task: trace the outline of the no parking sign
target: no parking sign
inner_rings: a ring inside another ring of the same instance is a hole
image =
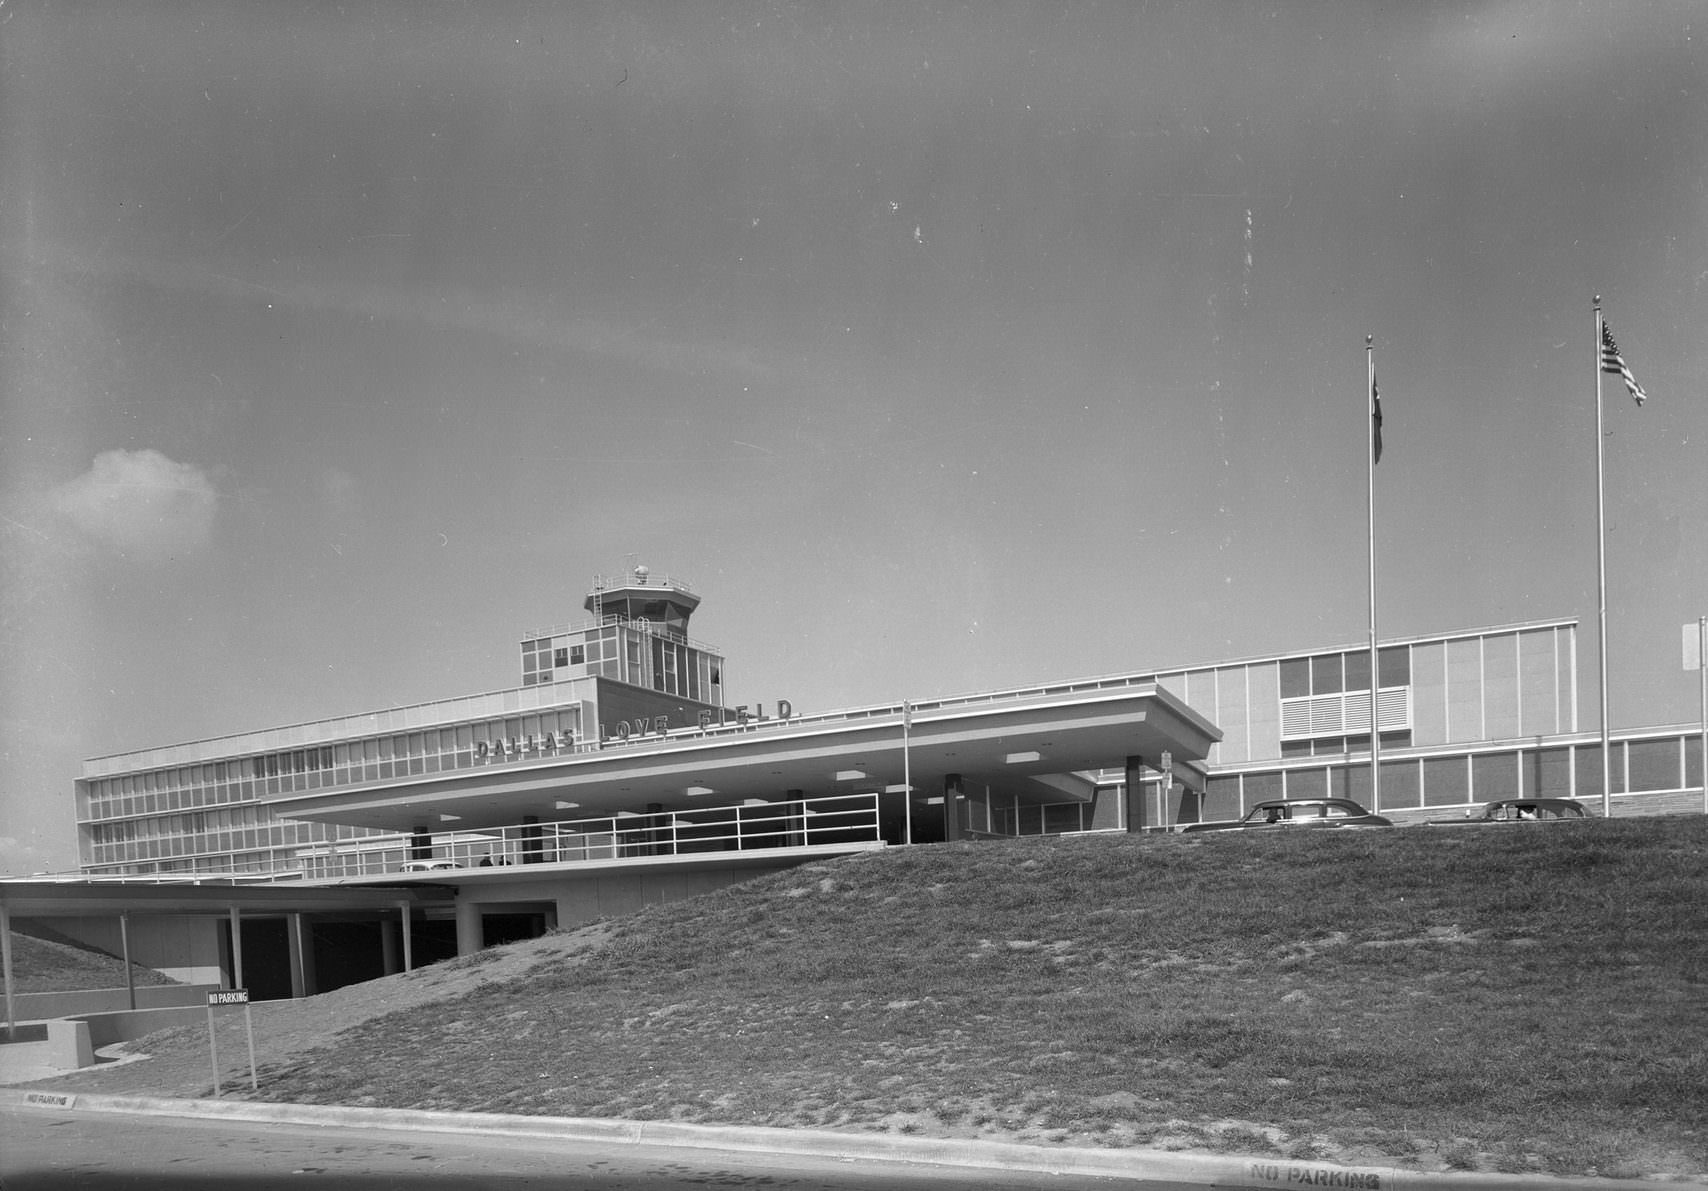
[[[251,1073],[252,1090],[258,1089],[258,1085],[249,994],[246,988],[229,989],[212,990],[207,993],[208,1025],[215,1097],[219,1097],[221,1093],[220,1078],[214,1017],[215,1006],[243,1005]]]

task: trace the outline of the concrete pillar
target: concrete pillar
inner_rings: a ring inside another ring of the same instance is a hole
[[[401,916],[401,930],[403,950],[403,963],[405,972],[413,970],[412,923],[411,907],[408,902],[404,902],[400,904]]]
[[[382,916],[379,923],[382,955],[382,971],[386,976],[399,972],[399,953],[396,925],[388,916]]]
[[[287,916],[287,934],[291,977],[292,997],[298,999],[315,994],[316,989],[316,978],[313,945],[312,927],[301,913],[294,913]]]
[[[232,956],[232,988],[245,988],[242,947],[241,914],[238,906],[232,905],[229,914]]]
[[[137,1009],[134,974],[129,943],[128,912],[121,912],[119,919],[122,955],[125,969],[128,1009],[133,1012]]]
[[[944,779],[944,788],[943,803],[945,841],[952,841],[964,838],[961,821],[963,786],[962,776],[958,774],[947,774]]]
[[[411,860],[426,860],[432,858],[432,849],[431,834],[428,828],[422,825],[413,826],[408,852]]]
[[[484,948],[484,936],[481,910],[479,904],[459,899],[455,906],[455,915],[457,946],[457,954],[461,956],[472,955]]]
[[[1147,812],[1144,783],[1145,769],[1142,757],[1130,754],[1125,761],[1126,818],[1128,833],[1139,833],[1152,824],[1155,814]]]
[[[522,819],[523,826],[521,830],[522,844],[522,860],[524,864],[539,863],[544,859],[543,850],[542,833],[537,815],[524,815]]]
[[[4,903],[0,901],[0,979],[3,977],[8,1039],[15,1038],[13,954],[11,935],[9,910]]]

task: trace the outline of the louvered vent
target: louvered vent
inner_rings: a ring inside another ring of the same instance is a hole
[[[1281,701],[1281,739],[1307,739],[1317,737],[1362,734],[1368,732],[1369,712],[1369,691],[1355,691],[1285,699]],[[1378,719],[1382,732],[1411,728],[1409,685],[1381,689],[1378,693]]]

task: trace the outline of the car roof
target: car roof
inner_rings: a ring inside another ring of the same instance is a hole
[[[1302,805],[1334,805],[1359,806],[1359,804],[1349,799],[1329,797],[1312,797],[1293,799],[1275,799],[1262,801],[1254,804],[1252,809],[1275,807],[1294,807]]]

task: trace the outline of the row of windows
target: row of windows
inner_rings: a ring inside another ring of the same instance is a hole
[[[1312,657],[1283,659],[1279,664],[1280,697],[1285,698],[1370,689],[1370,655],[1368,650],[1317,655]],[[1410,646],[1394,646],[1379,649],[1380,687],[1407,686],[1411,680]]]
[[[240,840],[237,846],[249,849],[220,855],[180,856],[150,856],[148,848],[140,844],[108,845],[96,850],[101,854],[90,870],[109,875],[145,875],[174,873],[197,874],[288,872],[304,871],[305,862],[299,858],[297,845],[291,841],[275,847],[263,839],[245,845]]]
[[[324,825],[299,822],[277,822],[262,826],[198,834],[110,840],[94,843],[92,849],[94,863],[106,864],[137,860],[192,856],[261,847],[284,847],[325,841],[327,830]],[[112,824],[111,828],[132,828],[136,824]]]
[[[184,814],[174,814],[95,824],[89,830],[89,839],[96,844],[155,838],[176,838],[205,832],[211,827],[218,829],[253,826],[257,823],[255,806],[229,811],[195,812]]]
[[[1598,799],[1603,795],[1599,743],[1452,756],[1385,760],[1381,764],[1381,809],[1400,810],[1452,806],[1518,796]],[[1256,802],[1278,798],[1349,797],[1368,806],[1371,800],[1370,765],[1351,765],[1215,776],[1208,779],[1204,819],[1236,818]],[[1662,792],[1701,786],[1701,756],[1689,738],[1671,738],[1613,743],[1610,768],[1613,794]]]
[[[287,793],[471,767],[477,762],[475,745],[493,740],[575,736],[579,729],[579,708],[570,708],[346,742],[321,748],[99,779],[89,782],[84,817],[94,819],[160,814],[211,807]],[[267,769],[270,761],[279,771],[263,777],[235,777],[246,769]]]
[[[323,747],[269,754],[251,759],[254,777],[268,777],[324,770],[333,767],[334,751],[330,745]]]
[[[721,662],[715,656],[663,636],[612,625],[599,630],[589,630],[584,636],[530,639],[522,643],[522,685],[538,685],[584,676],[600,676],[704,702],[721,701]]]
[[[1325,737],[1305,740],[1282,740],[1281,751],[1283,757],[1340,755],[1350,753],[1369,753],[1369,735],[1363,734],[1354,736]],[[1412,743],[1412,731],[1381,732],[1381,745],[1383,749],[1409,747]]]

